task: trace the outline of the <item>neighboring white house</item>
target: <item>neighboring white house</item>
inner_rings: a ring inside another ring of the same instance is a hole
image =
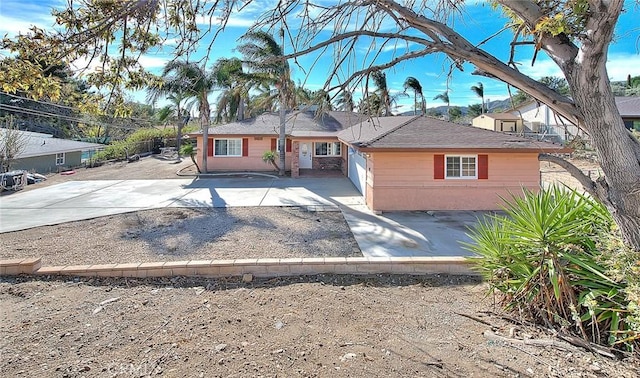
[[[529,132],[538,135],[539,139],[555,140],[561,142],[571,141],[577,136],[587,138],[585,133],[572,123],[565,118],[557,114],[545,104],[534,100],[530,100],[509,111],[510,113],[522,118],[525,129],[525,134]],[[640,97],[615,97],[616,104],[627,127],[631,129],[636,124],[640,125]]]
[[[16,130],[14,130],[22,135],[18,138],[23,141],[23,148],[13,160],[11,164],[11,169],[20,169],[30,171],[35,171],[41,173],[48,173],[79,166],[82,164],[82,153],[86,151],[95,151],[104,148],[104,145],[56,138],[48,134]],[[8,129],[0,128],[0,133],[6,133]]]
[[[525,129],[525,132],[530,132],[538,135],[542,138],[564,142],[572,140],[577,136],[584,137],[584,132],[565,118],[557,114],[545,104],[532,99],[521,104],[510,111],[510,113],[522,118]]]

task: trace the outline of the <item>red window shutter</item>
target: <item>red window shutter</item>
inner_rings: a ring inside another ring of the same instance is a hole
[[[444,155],[434,155],[434,179],[444,179],[445,177],[445,162]]]
[[[290,139],[286,139],[286,152],[291,152],[292,150],[292,141]]]
[[[242,141],[242,156],[244,157],[248,156],[249,147],[248,138],[243,138]]]
[[[271,151],[275,151],[277,146],[277,139],[273,138],[271,140]]]
[[[212,139],[208,139],[207,154],[207,156],[214,156],[214,140]]]
[[[488,155],[478,155],[478,179],[488,179]]]

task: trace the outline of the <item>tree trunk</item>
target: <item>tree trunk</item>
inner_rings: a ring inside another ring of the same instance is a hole
[[[575,103],[583,116],[584,128],[590,136],[593,145],[597,152],[605,178],[600,184],[599,199],[610,209],[626,243],[639,252],[640,250],[640,143],[627,130],[617,108],[606,69],[607,47],[611,39],[620,9],[616,10],[612,4],[609,8],[603,4],[599,9],[593,9],[595,16],[589,19],[586,30],[597,30],[599,38],[586,40],[580,45],[578,54],[572,59],[560,65],[570,86]]]
[[[209,104],[206,97],[206,92],[200,99],[200,118],[203,135],[203,140],[202,163],[201,170],[204,174],[208,172],[207,162],[208,154],[208,147],[209,143],[208,139],[209,119],[210,111]]]
[[[177,110],[178,118],[177,123],[178,121],[177,130],[176,143],[177,159],[180,160],[181,158],[181,152],[180,152],[182,141],[182,135],[183,119],[181,111],[179,104]]]
[[[279,136],[279,147],[278,151],[279,157],[279,176],[285,176],[285,167],[286,159],[285,155],[286,149],[286,112],[284,103],[282,100],[284,100],[284,95],[282,95],[282,86],[281,89],[281,101],[280,106],[279,113],[280,117]]]
[[[244,112],[245,108],[244,103],[244,98],[240,97],[239,102],[238,108],[237,121],[241,121],[244,120],[245,117]]]

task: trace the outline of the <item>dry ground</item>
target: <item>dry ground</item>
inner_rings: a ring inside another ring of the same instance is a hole
[[[122,377],[145,376],[192,377],[265,377],[288,376],[313,377],[544,377],[638,377],[640,370],[636,360],[614,360],[598,356],[556,340],[539,329],[498,314],[491,297],[485,297],[486,285],[470,277],[428,276],[313,276],[241,282],[235,279],[221,280],[183,278],[138,280],[132,279],[0,278],[0,377]],[[43,256],[46,264],[106,262],[127,262],[131,256],[144,256],[145,261],[196,257],[230,257],[244,245],[253,245],[260,257],[313,254],[355,254],[353,238],[339,213],[307,213],[294,209],[229,209],[220,214],[213,210],[168,209],[113,216],[1,235],[0,257]],[[174,178],[176,170],[190,163],[171,164],[151,157],[138,162],[78,170],[74,176],[52,176],[46,183],[30,186],[27,190],[67,180]],[[197,241],[181,239],[180,226],[206,221],[207,234]],[[230,227],[213,231],[221,214],[239,221]],[[562,175],[558,167],[548,166],[545,174]]]

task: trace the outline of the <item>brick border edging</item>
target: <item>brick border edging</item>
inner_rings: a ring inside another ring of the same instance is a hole
[[[202,260],[137,263],[55,266],[41,267],[41,258],[32,258],[9,260],[0,260],[0,276],[10,276],[22,274],[39,275],[119,277],[134,277],[138,278],[180,276],[228,277],[249,274],[258,277],[269,277],[322,274],[408,274],[419,275],[430,274],[479,275],[470,268],[473,262],[463,257],[325,257],[323,258],[274,258],[219,260]]]

